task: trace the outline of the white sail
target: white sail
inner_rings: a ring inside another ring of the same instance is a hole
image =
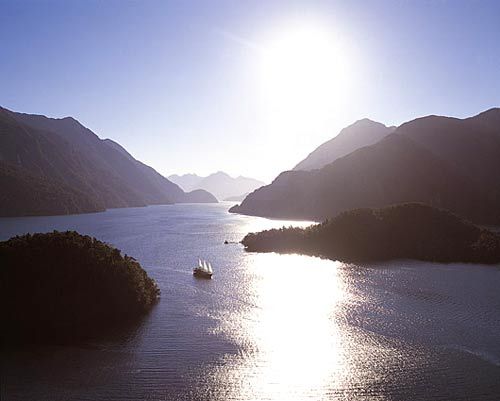
[[[198,267],[200,268],[204,267],[202,265],[201,259],[199,257]]]
[[[212,266],[210,262],[208,262],[208,271],[209,273],[213,273],[213,271]]]
[[[208,267],[206,262],[204,259],[203,264],[203,270],[208,271]]]

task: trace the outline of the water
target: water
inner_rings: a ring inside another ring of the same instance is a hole
[[[282,225],[283,222],[228,214],[229,204],[216,205],[181,205],[109,210],[104,213],[73,216],[0,219],[0,240],[22,233],[70,229],[95,236],[134,256],[158,283],[162,291],[161,301],[139,327],[115,339],[68,347],[48,346],[2,351],[1,400],[251,400],[500,400],[500,266],[444,265],[407,261],[361,266],[349,265],[307,256],[245,253],[240,244],[223,244],[224,240],[238,241],[248,232]],[[190,273],[199,256],[211,260],[215,270],[213,281],[197,280]]]

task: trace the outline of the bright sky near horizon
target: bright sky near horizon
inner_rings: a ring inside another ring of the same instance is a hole
[[[0,105],[13,110],[56,117],[73,116],[100,136],[116,140],[135,156],[165,175],[192,172],[204,175],[220,170],[270,181],[280,172],[291,168],[321,143],[335,136],[341,128],[365,116],[392,126],[430,113],[464,118],[500,104],[500,1],[298,1],[271,0],[251,1],[87,1],[0,0]]]

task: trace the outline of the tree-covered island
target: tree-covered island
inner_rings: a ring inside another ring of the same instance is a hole
[[[358,209],[342,213],[334,218],[306,228],[285,228],[268,230],[257,233],[251,233],[245,236],[242,243],[247,251],[264,252],[295,253],[320,256],[335,260],[350,262],[367,262],[397,259],[411,259],[447,263],[455,262],[492,264],[500,262],[500,235],[466,221],[447,211],[436,209],[420,203],[408,203],[379,209]]]
[[[8,342],[64,342],[95,338],[138,321],[151,309],[158,299],[160,291],[154,280],[150,278],[137,261],[128,255],[123,256],[120,251],[94,238],[73,232],[55,232],[50,233],[17,236],[0,243],[0,287],[2,326],[2,340]]]

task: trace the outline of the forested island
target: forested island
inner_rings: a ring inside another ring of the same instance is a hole
[[[313,255],[349,262],[363,262],[382,261],[394,259],[411,259],[447,263],[455,262],[492,264],[500,262],[500,235],[466,221],[449,212],[418,203],[408,203],[377,209],[358,209],[342,213],[333,219],[305,228],[286,227],[247,234],[242,241],[246,251],[289,253]]]
[[[7,342],[68,342],[99,337],[109,332],[137,322],[151,309],[158,299],[160,291],[154,280],[150,278],[137,261],[130,256],[122,255],[120,251],[94,238],[73,232],[55,232],[49,233],[18,236],[0,243],[0,289],[2,329],[1,340]]]

